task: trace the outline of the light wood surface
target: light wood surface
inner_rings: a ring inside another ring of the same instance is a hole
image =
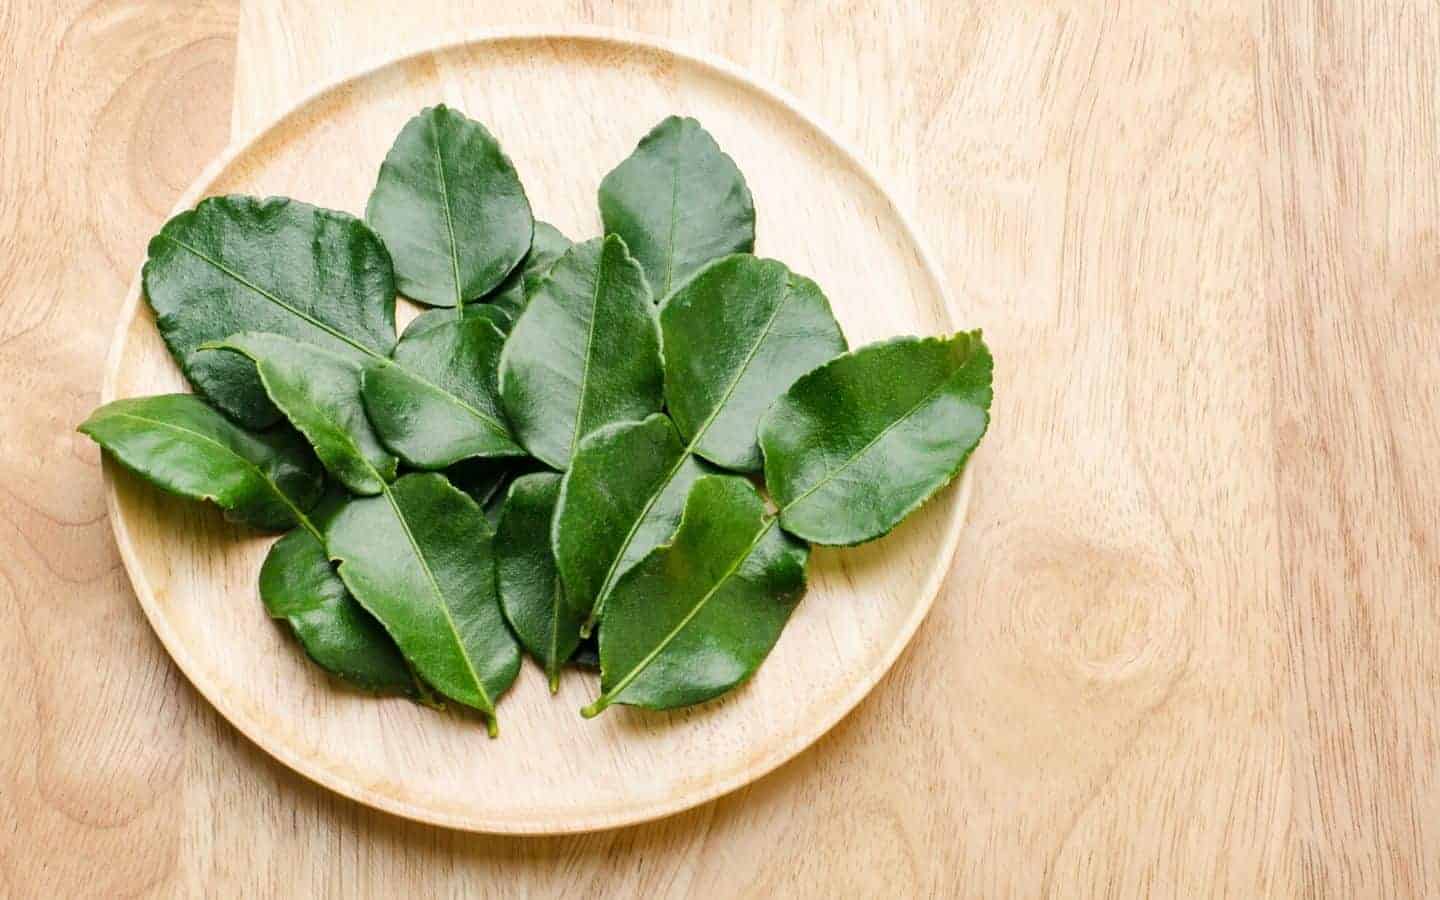
[[[1435,288],[1440,275],[1440,11],[1429,3],[1304,0],[1168,3],[1037,0],[899,4],[637,2],[357,3],[177,4],[147,0],[0,4],[1,161],[0,451],[12,476],[4,486],[0,708],[0,895],[124,895],[1107,896],[1422,896],[1440,893],[1440,556],[1440,376]],[[229,727],[180,675],[148,628],[121,569],[105,513],[97,453],[70,430],[97,400],[102,355],[145,241],[189,182],[228,140],[364,58],[487,24],[576,21],[641,29],[717,53],[787,89],[860,149],[929,235],[956,301],[997,347],[997,410],[959,555],[933,611],[897,665],[855,712],[799,758],[739,793],[650,825],[561,839],[487,838],[407,823],[348,801],[291,773]]]
[[[106,466],[118,545],[138,598],[162,642],[190,681],[240,731],[290,766],[349,797],[420,821],[477,831],[529,834],[572,833],[646,821],[695,806],[767,773],[810,744],[858,702],[894,661],[927,612],[948,571],[980,456],[963,478],[882,540],[849,550],[818,550],[811,555],[808,592],[767,661],[743,689],[714,703],[661,715],[620,707],[591,722],[577,712],[600,692],[596,675],[572,671],[552,698],[539,667],[527,666],[500,702],[501,739],[491,741],[472,715],[437,713],[401,698],[380,700],[337,688],[253,602],[257,572],[272,541],[230,526],[213,510],[161,493],[116,466]],[[487,124],[515,163],[537,216],[579,240],[602,233],[595,195],[600,181],[658,121],[676,112],[698,117],[745,173],[762,220],[755,251],[818,279],[854,347],[904,334],[952,334],[963,311],[948,310],[941,277],[909,225],[860,163],[792,105],[718,60],[690,56],[614,29],[502,29],[387,63],[318,91],[213,162],[179,201],[177,211],[215,194],[288,195],[334,209],[362,210],[393,138],[419,109],[442,100]],[[186,390],[185,383],[161,339],[136,277],[112,348],[101,401]],[[396,315],[403,325],[419,311],[406,302]]]

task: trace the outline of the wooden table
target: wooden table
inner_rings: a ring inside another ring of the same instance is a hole
[[[989,0],[900,4],[542,1],[467,4],[420,0],[213,2],[0,2],[0,297],[0,447],[8,474],[0,507],[0,896],[158,895],[901,896],[1416,896],[1440,892],[1440,79],[1440,8],[1429,2]],[[97,451],[72,429],[96,402],[102,353],[147,239],[208,157],[316,85],[376,57],[486,24],[592,22],[664,34],[778,82],[859,147],[928,232],[960,305],[997,350],[997,405],[958,562],[921,635],[867,701],[813,749],[752,787],[688,813],[638,828],[552,840],[488,838],[416,826],[334,796],[282,768],[234,732],[183,680],[152,636],[121,570],[104,511]]]

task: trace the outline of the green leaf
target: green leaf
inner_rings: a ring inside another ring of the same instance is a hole
[[[577,444],[596,428],[619,421],[637,420],[662,408],[663,388],[658,332],[648,289],[640,269],[619,238],[612,236],[575,245],[558,260],[536,289],[506,343],[500,364],[500,390],[515,434],[530,453],[556,469],[566,469]]]
[[[78,430],[95,440],[115,461],[163,490],[192,499],[212,501],[225,510],[226,518],[264,530],[279,531],[294,527],[319,498],[323,487],[320,469],[305,443],[289,428],[254,434],[237,426],[190,393],[117,400],[96,409]]]
[[[275,543],[267,554],[259,575],[259,592],[270,617],[286,621],[309,657],[322,667],[348,683],[369,691],[417,696],[417,685],[406,663],[384,628],[355,601],[329,561],[320,532],[345,502],[343,495],[333,494],[321,503],[315,514]]]
[[[324,533],[328,554],[339,563],[339,575],[359,603],[382,624],[418,673],[441,694],[487,714],[493,735],[496,731],[495,700],[514,682],[520,663],[519,650],[503,619],[496,590],[491,528],[476,503],[436,473],[403,475],[379,497],[356,499],[339,511]]]
[[[553,514],[559,494],[561,475],[553,473],[536,473],[520,477],[511,484],[501,512],[495,539],[497,571],[501,601],[506,617],[521,642],[545,671],[552,693],[558,689],[560,668],[580,644],[580,626],[589,610],[567,602],[553,556],[551,538]]]
[[[781,510],[781,526],[798,536],[820,544],[851,545],[881,537],[956,476],[988,427],[994,362],[978,331],[941,338],[902,338],[871,345],[840,357],[799,378],[771,408],[760,424],[760,442],[764,452],[766,485]]]
[[[583,441],[563,479],[552,538],[557,562],[569,603],[591,613],[581,632],[586,635],[603,612],[604,598],[619,576],[656,546],[669,539],[678,523],[690,485],[707,470],[689,453],[670,419],[657,413],[640,422],[620,423],[602,428]]]
[[[466,458],[524,456],[524,451],[513,441],[500,403],[497,366],[506,337],[484,318],[452,319],[448,322],[432,323],[430,327],[408,329],[394,350],[393,362],[382,362],[367,369],[362,376],[362,397],[371,421],[385,446],[414,468],[442,469]]]
[[[737,254],[716,261],[701,270],[665,300],[660,312],[667,408],[694,452],[719,466],[745,472],[759,472],[762,462],[755,434],[760,417],[797,377],[846,350],[846,342],[822,291],[812,280],[793,273],[777,261]]]
[[[210,198],[169,220],[150,243],[142,275],[145,294],[157,317],[157,325],[173,356],[196,389],[223,411],[250,427],[265,427],[279,418],[249,360],[232,354],[195,354],[200,345],[250,331],[276,333],[309,342],[361,361],[387,356],[395,342],[395,287],[390,258],[380,240],[359,218],[280,197],[262,199],[236,195]]]
[[[507,324],[495,323],[507,333],[526,305],[528,297],[554,264],[574,243],[553,226],[537,220],[529,252],[524,259],[486,299],[485,303],[467,305],[466,313],[487,309],[504,314]]]
[[[686,502],[682,520],[672,542],[653,551],[621,578],[609,599],[600,641],[602,695],[581,712],[589,718],[615,703],[654,709],[668,709],[698,703],[718,696],[748,679],[769,653],[805,589],[809,546],[774,527],[775,519],[767,517],[764,502],[749,481],[735,476],[707,476],[696,481]]]
[[[201,350],[228,351],[243,354],[255,363],[269,398],[311,444],[324,467],[351,492],[363,495],[379,493],[385,482],[395,479],[398,460],[384,449],[367,418],[359,392],[363,367],[350,357],[280,335],[251,332],[203,345]]]
[[[755,238],[755,215],[751,194],[739,169],[695,119],[668,116],[641,140],[633,153],[602,180],[598,198],[605,234],[619,234],[643,267],[656,299],[661,300],[710,260],[735,252],[751,252]]]
[[[454,307],[488,293],[504,279],[530,248],[533,223],[530,207],[514,166],[484,126],[443,105],[424,109],[404,126],[383,163],[365,212],[368,222],[382,236],[393,258],[399,290],[406,296],[431,306]]]

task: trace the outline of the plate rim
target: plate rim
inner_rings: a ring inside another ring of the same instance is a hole
[[[592,813],[561,822],[487,818],[480,809],[473,815],[452,814],[369,790],[361,780],[331,770],[260,728],[230,702],[223,689],[198,677],[199,668],[159,607],[120,508],[119,495],[110,460],[103,461],[107,514],[126,573],[148,623],[173,662],[199,694],[238,732],[288,769],[350,800],[409,820],[467,832],[520,836],[581,834],[640,824],[678,814],[723,796],[768,775],[810,747],[853,711],[894,665],[929,612],[951,567],[968,514],[973,486],[973,457],[952,489],[958,493],[931,571],[910,613],[876,663],[855,680],[838,701],[822,709],[812,722],[743,767],[663,800],[644,803],[618,812]],[[323,83],[233,140],[213,158],[187,186],[166,219],[194,206],[205,189],[228,167],[286,120],[346,86],[422,57],[489,43],[523,40],[581,41],[666,54],[718,75],[774,102],[825,138],[892,211],[925,276],[937,291],[950,328],[959,327],[946,279],[911,218],[873,168],[845,139],[812,115],[785,89],[758,78],[724,57],[651,34],[594,25],[522,25],[470,29],[458,37],[370,56],[358,67]],[[101,404],[117,400],[117,384],[129,329],[140,309],[143,260],[132,279],[111,337],[100,394]]]

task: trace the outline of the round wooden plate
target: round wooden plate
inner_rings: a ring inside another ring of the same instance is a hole
[[[290,767],[348,797],[413,819],[480,832],[571,833],[634,823],[683,810],[748,783],[800,752],[848,712],[892,664],[927,612],[950,562],[966,508],[969,478],[946,491],[882,542],[812,556],[810,589],[770,657],[749,684],[721,700],[665,715],[618,707],[589,722],[576,712],[598,689],[595,675],[571,670],[554,697],[530,662],[500,705],[501,738],[490,740],[475,719],[348,691],[320,671],[260,606],[255,580],[270,539],[229,526],[208,506],[170,498],[107,464],[110,509],[118,544],[141,604],[163,644],[196,687],[244,734]],[[212,193],[281,194],[360,214],[387,148],[405,121],[424,106],[444,101],[488,125],[518,166],[536,215],[578,240],[600,233],[595,194],[599,181],[655,123],[671,112],[696,116],[735,159],[753,190],[758,218],[757,250],[819,281],[853,347],[898,334],[954,331],[941,278],[905,218],[852,153],[787,99],[718,59],[703,58],[635,36],[594,30],[511,31],[393,60],[323,89],[215,161],[183,198],[177,211]],[[112,350],[102,399],[187,390],[157,332],[136,278]]]

